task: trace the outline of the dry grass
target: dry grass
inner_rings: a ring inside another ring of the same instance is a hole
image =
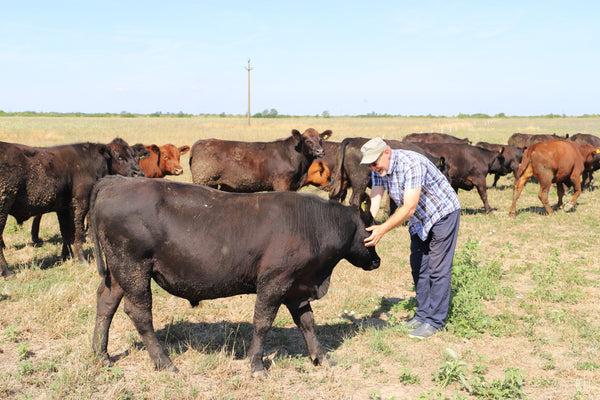
[[[119,309],[112,326],[108,352],[119,359],[111,369],[93,359],[90,344],[95,315],[95,293],[99,280],[95,269],[72,261],[59,263],[60,241],[55,215],[42,219],[43,247],[29,245],[29,221],[19,228],[11,217],[4,233],[8,263],[18,271],[15,277],[0,281],[0,398],[71,399],[393,399],[478,398],[455,383],[443,389],[431,379],[445,360],[445,348],[452,348],[467,365],[467,379],[480,370],[486,381],[502,380],[506,368],[520,368],[526,380],[522,390],[529,399],[594,399],[600,391],[600,324],[597,305],[600,298],[600,263],[596,254],[600,237],[600,190],[582,193],[576,212],[544,216],[534,183],[527,184],[518,205],[516,219],[507,217],[512,195],[512,178],[505,177],[487,194],[495,213],[486,217],[476,191],[458,193],[464,210],[458,244],[461,251],[472,241],[479,243],[476,258],[481,265],[498,264],[502,270],[499,295],[480,302],[487,313],[503,323],[480,335],[467,338],[450,329],[424,342],[412,341],[397,323],[409,315],[397,302],[414,297],[408,264],[408,235],[405,227],[390,233],[378,248],[383,262],[381,269],[366,273],[343,261],[335,268],[329,294],[313,304],[319,337],[337,363],[336,367],[312,367],[306,356],[304,344],[287,311],[281,310],[268,337],[266,349],[271,377],[265,380],[251,379],[245,353],[250,341],[254,297],[250,295],[204,302],[196,309],[154,287],[154,326],[181,373],[155,372],[129,318]],[[287,136],[292,129],[333,129],[333,141],[352,136],[399,138],[410,132],[441,131],[470,139],[502,143],[514,132],[560,134],[582,132],[599,134],[600,120],[593,118],[512,118],[508,119],[404,118],[299,118],[254,120],[249,128],[244,118],[0,118],[0,140],[36,145],[49,145],[82,141],[108,141],[117,136],[129,142],[191,144],[197,139],[215,137],[242,140],[271,140]],[[181,160],[186,172],[178,180],[191,181],[187,155]],[[400,377],[404,372],[419,379],[415,384]],[[550,191],[551,203],[556,201],[556,191]]]

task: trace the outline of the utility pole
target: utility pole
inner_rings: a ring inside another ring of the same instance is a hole
[[[248,63],[246,69],[248,72],[248,110],[247,115],[248,125],[250,125],[251,112],[250,103],[250,72],[252,69],[250,66],[250,59],[248,59]]]

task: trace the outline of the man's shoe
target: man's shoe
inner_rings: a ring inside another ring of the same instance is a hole
[[[427,323],[423,323],[420,327],[409,332],[409,337],[414,338],[420,339],[424,339],[428,338],[438,332],[439,329],[438,329]]]
[[[413,318],[407,322],[403,324],[404,328],[411,330],[417,329],[418,328],[423,325],[423,323],[415,318]]]

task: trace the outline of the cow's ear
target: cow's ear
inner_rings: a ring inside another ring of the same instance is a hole
[[[155,144],[153,144],[149,146],[149,150],[155,153],[159,156],[160,156],[160,147]]]
[[[186,154],[190,149],[191,148],[187,145],[185,145],[178,148],[180,155],[180,156]]]
[[[361,217],[365,222],[369,225],[373,223],[373,218],[370,210],[371,206],[371,200],[369,195],[363,192],[360,197],[359,209]]]
[[[319,166],[319,172],[321,176],[325,170],[324,163],[321,161],[317,161],[317,165]]]
[[[112,156],[111,155],[110,147],[108,145],[104,144],[99,144],[98,152],[106,159],[111,159]]]
[[[332,131],[331,130],[327,130],[323,132],[320,135],[323,140],[326,140],[332,135]]]
[[[146,158],[150,155],[150,151],[141,143],[137,143],[132,146],[135,155],[141,160]]]
[[[297,129],[293,129],[292,132],[292,136],[296,141],[301,142],[302,140],[302,135]]]

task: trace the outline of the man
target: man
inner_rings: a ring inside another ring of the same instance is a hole
[[[450,184],[433,163],[418,153],[404,150],[393,150],[380,138],[373,138],[361,147],[362,157],[361,164],[368,164],[372,172],[371,213],[375,217],[379,210],[384,189],[399,207],[384,223],[366,228],[372,233],[365,241],[365,246],[376,246],[384,234],[409,220],[409,232],[411,236],[411,250],[410,261],[418,305],[413,319],[404,324],[412,338],[424,339],[433,335],[445,326],[449,306],[452,265],[459,227],[460,207],[457,195]]]

